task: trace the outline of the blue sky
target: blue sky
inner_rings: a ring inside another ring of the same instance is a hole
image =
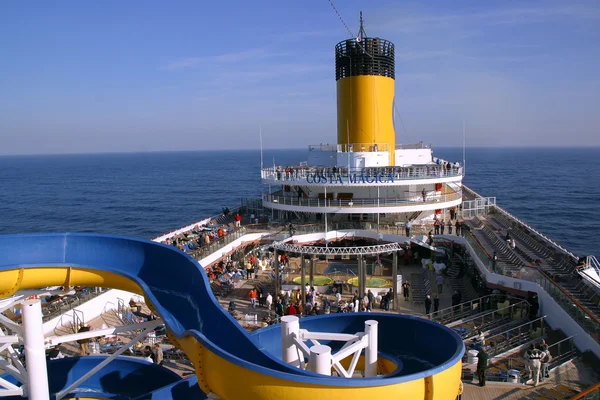
[[[336,140],[336,109],[333,49],[336,43],[350,36],[326,0],[201,2],[197,1],[87,2],[65,0],[58,2],[3,2],[0,10],[0,154],[259,148],[258,131],[262,123],[265,148],[292,148]],[[423,141],[441,146],[462,145],[462,119],[467,120],[467,140],[470,145],[511,146],[599,146],[600,136],[600,1],[585,1],[339,1],[334,3],[354,35],[358,29],[358,12],[363,11],[368,35],[386,38],[396,44],[396,104],[405,129],[397,130],[397,143]]]

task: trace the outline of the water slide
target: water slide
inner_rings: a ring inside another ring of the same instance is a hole
[[[377,377],[352,379],[318,374],[291,366],[282,361],[281,328],[275,325],[249,334],[229,315],[212,294],[206,274],[196,260],[175,248],[146,240],[104,235],[61,233],[56,234],[8,235],[0,236],[0,298],[9,297],[19,290],[53,286],[95,286],[116,288],[142,294],[148,305],[165,321],[170,341],[185,352],[195,367],[198,385],[203,393],[212,393],[225,400],[248,399],[248,400],[326,398],[330,400],[377,398],[386,399],[436,400],[455,399],[459,390],[464,345],[458,335],[444,326],[421,318],[380,313],[332,314],[301,319],[301,328],[321,332],[354,333],[362,331],[366,320],[378,320],[379,373]],[[163,390],[153,388],[154,393],[161,393],[158,398],[149,394],[137,398],[190,399],[189,381],[165,383]],[[123,395],[127,398],[136,398],[126,394],[131,380],[110,379],[110,387],[101,387],[105,394]],[[91,383],[108,381],[101,376],[90,383],[84,383],[73,394],[90,392]],[[76,374],[78,362],[65,363],[62,374]],[[51,381],[51,389],[55,393],[67,385]],[[101,370],[98,374],[114,373],[114,368]],[[170,390],[175,384],[186,390]],[[56,374],[50,373],[48,378],[53,381]],[[335,343],[321,342],[335,348]]]

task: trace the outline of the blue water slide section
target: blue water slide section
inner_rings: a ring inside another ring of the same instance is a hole
[[[193,336],[205,347],[219,356],[239,366],[262,374],[292,381],[329,386],[339,386],[343,378],[320,375],[289,366],[280,359],[280,334],[275,326],[259,334],[249,335],[224,309],[213,296],[206,274],[196,260],[173,247],[145,240],[106,235],[62,233],[56,234],[11,235],[0,236],[0,270],[29,267],[64,265],[107,271],[126,277],[137,283],[175,337]],[[418,357],[423,364],[438,367],[429,369],[427,374],[431,375],[461,359],[464,348],[460,337],[445,327],[425,320],[388,314],[369,314],[355,313],[302,319],[301,326],[313,330],[324,330],[336,332],[362,332],[366,318],[380,320],[380,351],[400,357],[420,352]],[[386,379],[386,384],[395,384],[411,380],[424,373],[420,368],[405,369]],[[382,380],[376,378],[343,380],[345,387],[380,385]],[[270,335],[272,340],[264,340]]]
[[[209,399],[201,390],[198,384],[196,376],[193,376],[145,394],[134,399],[135,400],[162,400],[166,399],[185,400],[191,399],[198,400]]]
[[[89,397],[106,398],[120,398],[127,399],[139,397],[141,399],[151,399],[159,397],[142,397],[159,388],[174,387],[179,384],[185,386],[186,380],[182,380],[180,376],[170,370],[140,359],[120,356],[116,358],[73,391],[69,395],[85,395]],[[84,357],[70,357],[47,362],[50,393],[56,393],[66,388],[90,370],[107,358],[103,356],[88,356]],[[14,378],[6,374],[3,378],[16,385],[20,384]],[[19,396],[13,396],[8,399],[24,399]],[[196,393],[201,393],[200,388],[196,385]],[[183,399],[191,398],[183,396],[174,398]]]

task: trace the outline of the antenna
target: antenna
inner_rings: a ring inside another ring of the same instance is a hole
[[[262,124],[260,124],[259,132],[260,144],[260,160],[261,172],[263,168],[263,149],[262,130]]]
[[[463,177],[466,173],[466,140],[465,125],[465,120],[463,120]]]
[[[360,25],[357,40],[359,42],[363,41],[367,36],[365,31],[364,28],[362,11],[360,11]]]

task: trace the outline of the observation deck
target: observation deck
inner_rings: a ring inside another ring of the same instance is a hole
[[[316,197],[299,197],[287,192],[279,191],[269,194],[262,194],[262,200],[265,207],[279,210],[301,212],[350,214],[361,213],[400,213],[441,209],[457,206],[462,203],[462,190],[453,188],[447,185],[443,185],[442,190],[425,192],[425,196],[413,191],[406,191],[402,194],[392,197],[386,195],[373,197],[355,197],[353,193],[321,193]]]
[[[268,167],[262,169],[261,174],[262,183],[274,185],[323,186],[398,186],[416,184],[460,182],[463,176],[462,167],[443,168],[439,165],[434,164],[408,166],[404,167],[371,167],[359,168],[337,167],[312,167],[305,165]]]

